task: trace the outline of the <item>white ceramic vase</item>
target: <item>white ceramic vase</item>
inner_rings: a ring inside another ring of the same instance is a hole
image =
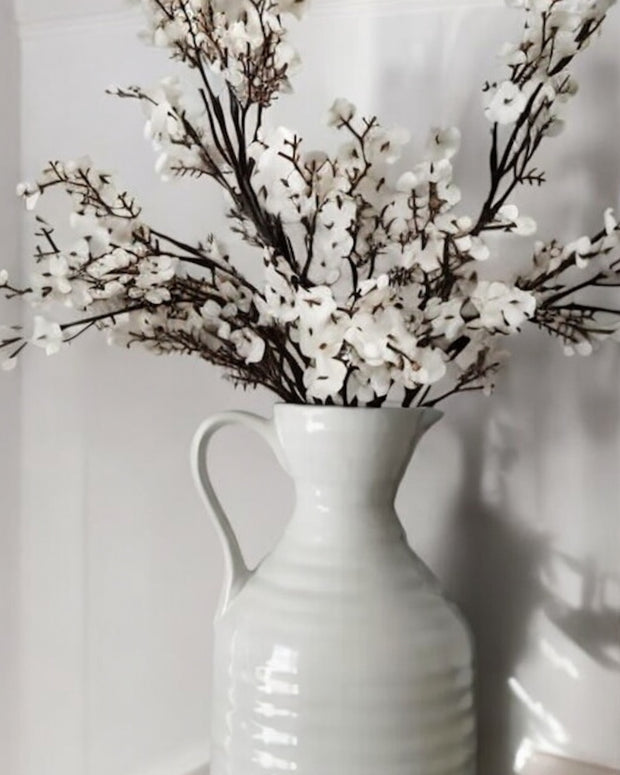
[[[472,656],[468,631],[454,607],[446,602],[430,572],[410,549],[393,505],[399,483],[419,438],[442,415],[434,410],[390,408],[374,409],[276,405],[273,421],[234,411],[216,416],[203,423],[194,440],[192,456],[194,477],[220,533],[227,557],[227,579],[215,625],[215,648],[211,775],[238,775],[471,775],[475,769],[475,728],[472,698]],[[232,529],[215,494],[206,467],[206,447],[216,430],[230,423],[248,426],[264,436],[295,483],[297,504],[293,516],[277,546],[253,572],[247,569]]]

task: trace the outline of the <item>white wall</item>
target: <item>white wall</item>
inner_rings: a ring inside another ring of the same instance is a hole
[[[19,421],[20,399],[20,375],[13,372],[0,381],[0,663],[0,772],[15,772],[15,748],[17,695],[17,671],[18,531],[20,448]],[[19,59],[16,29],[11,8],[7,2],[0,5],[0,71],[4,74],[0,80],[0,104],[2,108],[0,127],[0,231],[2,237],[2,264],[15,276],[19,263],[19,228],[18,209],[14,194],[16,181],[19,174]]]
[[[232,406],[268,413],[273,400],[264,394],[238,393],[201,363],[111,350],[96,338],[52,360],[33,352],[22,366],[21,695],[20,775],[185,775],[207,760],[211,645],[210,625],[222,571],[220,551],[193,492],[187,468],[187,444],[201,417]],[[617,580],[620,573],[619,489],[620,403],[618,351],[609,349],[589,361],[567,361],[556,344],[532,335],[516,345],[514,359],[494,399],[471,398],[446,406],[447,417],[423,444],[398,500],[411,539],[469,614],[479,643],[483,775],[504,772],[524,738],[620,767],[620,713],[614,706],[620,687]],[[430,124],[456,122],[466,130],[459,171],[465,193],[477,201],[485,182],[486,126],[479,107],[478,86],[495,66],[494,51],[514,27],[515,18],[500,2],[319,1],[298,35],[305,63],[295,94],[278,106],[278,119],[298,127],[318,144],[328,136],[319,124],[333,97],[347,94],[365,110],[412,127],[418,143]],[[170,69],[160,53],[140,47],[131,13],[88,16],[92,4],[23,2],[22,176],[32,176],[48,158],[91,154],[103,165],[118,168],[155,220],[184,235],[199,237],[221,222],[218,195],[202,184],[157,185],[136,109],[102,94],[108,83],[149,83]],[[588,56],[582,71],[583,93],[573,110],[571,131],[553,145],[547,161],[553,183],[533,198],[546,235],[576,236],[599,225],[603,207],[618,202],[619,163],[615,147],[620,106],[619,11],[615,12],[603,41]],[[291,504],[291,487],[257,439],[233,430],[214,444],[214,474],[252,561],[259,558],[275,539]],[[264,509],[264,519],[252,525],[242,516],[256,502]],[[605,581],[604,601],[588,593]],[[617,652],[604,654],[605,637]]]
[[[78,4],[75,0],[14,0],[15,12],[18,23],[22,25],[39,24],[43,22],[61,23],[72,22],[77,18],[91,18],[96,15],[127,12],[133,6],[138,4],[132,0],[91,0],[80,0]]]

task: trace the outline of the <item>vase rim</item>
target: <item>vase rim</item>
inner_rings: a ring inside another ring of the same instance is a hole
[[[391,406],[371,407],[359,407],[332,405],[308,404],[300,404],[282,401],[278,402],[274,405],[274,409],[291,409],[320,412],[326,412],[345,411],[351,413],[356,413],[381,412],[422,413],[433,418],[433,422],[437,422],[444,416],[444,412],[433,407],[422,407],[418,406],[414,407]]]

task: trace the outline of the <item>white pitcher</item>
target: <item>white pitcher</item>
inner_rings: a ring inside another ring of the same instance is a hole
[[[211,775],[281,775],[471,775],[475,769],[475,729],[472,696],[472,655],[468,631],[454,607],[445,601],[428,569],[410,549],[393,506],[398,487],[419,438],[442,414],[432,409],[317,407],[277,404],[273,421],[234,411],[207,419],[195,436],[192,453],[194,477],[221,534],[227,558],[227,579],[215,625],[215,648]],[[263,434],[296,485],[296,509],[278,545],[253,572],[247,569],[231,526],[216,496],[206,468],[206,448],[215,431],[227,424],[242,424]]]

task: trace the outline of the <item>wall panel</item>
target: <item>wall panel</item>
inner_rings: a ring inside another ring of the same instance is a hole
[[[201,364],[109,349],[95,337],[53,361],[33,352],[24,363],[22,574],[24,715],[22,775],[186,775],[207,759],[211,646],[210,625],[223,569],[219,549],[192,490],[186,463],[188,442],[200,418],[232,406],[268,413],[272,400],[264,394],[237,393]],[[518,344],[510,367],[493,399],[467,398],[446,406],[447,417],[424,442],[398,499],[410,538],[468,613],[479,643],[482,775],[508,772],[516,755],[534,744],[620,766],[620,716],[613,702],[620,689],[617,639],[605,640],[602,631],[620,617],[616,586],[620,568],[619,490],[620,403],[618,351],[609,348],[590,361],[565,359],[558,346],[531,333]],[[487,127],[480,110],[479,85],[496,71],[495,49],[514,31],[517,17],[498,3],[354,2],[316,1],[313,14],[294,32],[305,63],[293,95],[278,104],[273,120],[299,127],[313,145],[331,141],[322,119],[333,98],[347,94],[365,111],[411,127],[418,150],[429,125],[457,123],[464,129],[464,148],[456,167],[465,195],[477,204],[486,185]],[[32,176],[47,158],[92,154],[103,166],[117,168],[156,222],[188,238],[223,228],[219,195],[201,184],[157,185],[136,109],[102,94],[108,83],[151,83],[170,69],[160,52],[140,47],[135,12],[72,4],[63,7],[23,5],[23,177]],[[543,234],[571,238],[598,228],[605,206],[618,203],[618,165],[614,132],[620,110],[620,61],[615,47],[620,21],[616,12],[603,39],[580,67],[584,90],[572,111],[571,131],[551,145],[544,159],[552,181],[544,193],[525,198],[524,206],[540,216]],[[277,537],[292,501],[291,487],[259,440],[233,430],[214,444],[214,472],[250,559],[257,561]],[[46,215],[62,217],[62,203],[49,203]]]

